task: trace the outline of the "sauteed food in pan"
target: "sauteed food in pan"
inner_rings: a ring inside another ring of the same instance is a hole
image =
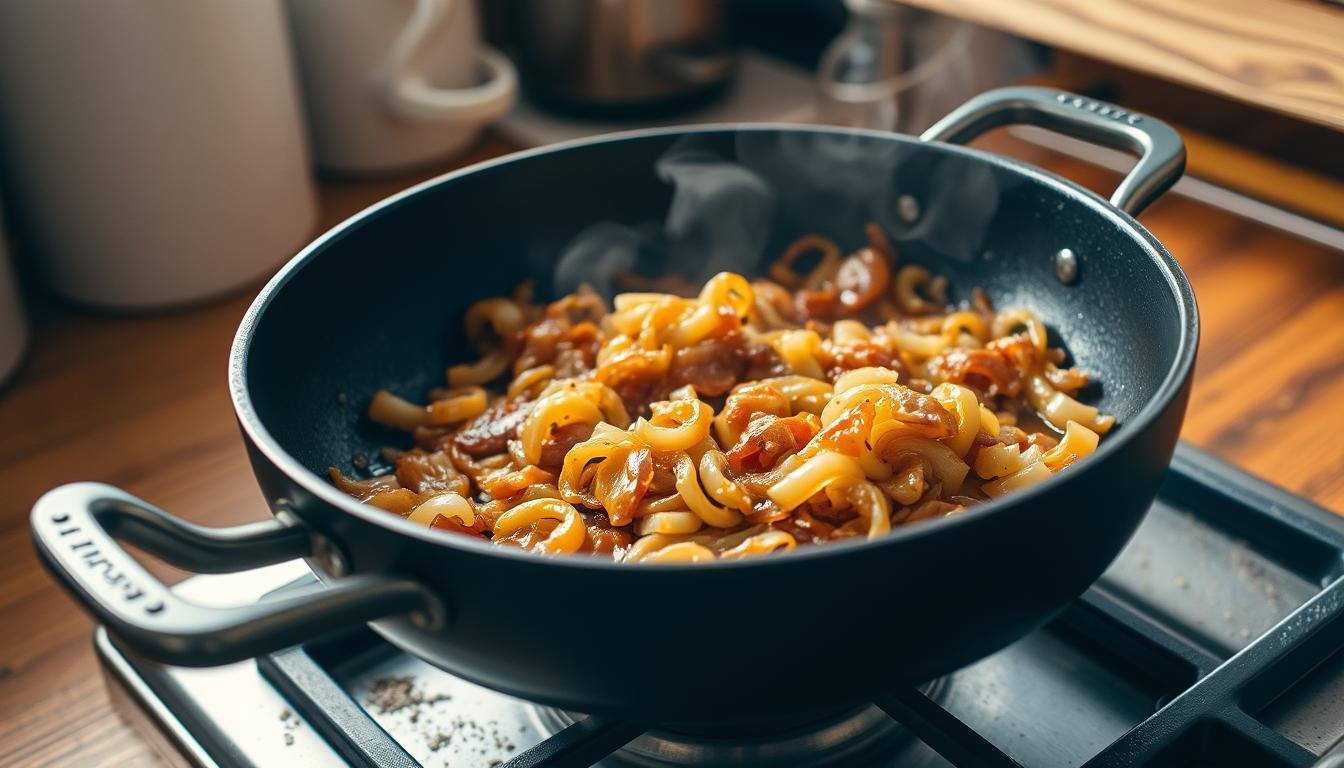
[[[358,480],[330,468],[331,481],[349,495],[419,523],[541,553],[601,552],[626,562],[698,562],[760,555],[843,538],[884,536],[895,526],[958,513],[969,506],[1040,482],[1092,452],[1115,420],[1074,398],[1090,379],[1047,342],[1047,328],[1028,308],[996,310],[982,290],[960,307],[949,306],[946,280],[917,265],[902,265],[880,226],[867,226],[867,246],[844,258],[835,242],[814,234],[796,240],[772,266],[769,281],[720,272],[696,293],[690,284],[628,277],[628,282],[672,291],[619,293],[612,309],[587,287],[544,306],[533,302],[526,284],[511,298],[489,298],[468,309],[465,328],[483,357],[448,369],[448,387],[430,391],[428,405],[416,405],[383,389],[374,395],[367,414],[374,422],[411,432],[416,448],[390,455],[385,473]]]

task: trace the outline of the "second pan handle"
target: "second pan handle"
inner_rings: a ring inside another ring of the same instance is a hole
[[[1161,120],[1103,102],[1050,88],[1022,86],[997,89],[976,96],[937,122],[921,135],[922,140],[964,144],[993,128],[1015,124],[1030,124],[1139,155],[1140,160],[1110,197],[1113,206],[1135,217],[1178,180],[1185,169],[1185,147],[1178,133]]]
[[[433,628],[443,622],[444,608],[437,598],[418,582],[382,574],[354,575],[281,598],[230,608],[203,606],[182,599],[137,563],[115,540],[127,540],[175,565],[202,572],[232,572],[311,555],[315,535],[299,522],[279,519],[226,529],[204,528],[182,521],[114,487],[97,483],[73,483],[53,489],[36,502],[30,520],[38,554],[60,583],[99,620],[122,645],[149,659],[179,666],[214,666],[239,661],[284,648],[324,633],[393,615],[410,614],[422,625]]]

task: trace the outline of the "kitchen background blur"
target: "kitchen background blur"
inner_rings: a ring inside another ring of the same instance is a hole
[[[515,150],[609,131],[679,123],[766,121],[829,123],[917,133],[974,93],[1014,82],[1055,86],[1156,115],[1178,127],[1189,149],[1188,176],[1142,218],[1190,272],[1205,326],[1185,439],[1340,514],[1344,510],[1344,144],[1344,6],[1321,0],[1014,0],[488,0],[252,0],[246,3],[0,1],[0,208],[8,237],[0,247],[0,604],[11,628],[0,641],[0,765],[120,765],[153,761],[150,748],[111,711],[89,645],[90,623],[41,572],[28,544],[27,509],[43,490],[74,479],[104,480],[197,521],[224,525],[266,516],[235,431],[224,374],[232,333],[258,287],[315,236],[380,198],[445,171]],[[1130,161],[1121,154],[1028,127],[996,131],[979,142],[1108,193]],[[382,276],[370,290],[395,290],[395,276]]]

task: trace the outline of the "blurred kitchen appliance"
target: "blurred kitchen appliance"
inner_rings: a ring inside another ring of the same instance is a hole
[[[482,44],[474,0],[286,0],[317,163],[322,168],[339,172],[368,173],[412,167],[434,161],[463,148],[488,124],[508,112],[516,98],[517,78],[513,65],[502,54]]]
[[[827,123],[917,134],[972,95],[1019,79],[1039,67],[1030,46],[1007,35],[946,16],[936,14],[888,0],[844,0],[851,19],[848,25],[823,53],[818,66],[819,120]]]
[[[639,117],[667,113],[699,105],[724,92],[732,77],[737,62],[728,32],[726,1],[716,0],[515,0],[510,13],[524,86],[530,97],[550,108],[604,117]]]
[[[124,0],[110,4],[73,0],[0,3],[0,151],[19,245],[31,247],[54,290],[79,302],[112,307],[143,307],[180,304],[211,296],[258,280],[309,238],[317,210],[280,0],[184,4],[171,0]]]
[[[740,52],[732,89],[724,98],[672,117],[628,118],[617,120],[559,113],[545,108],[526,96],[496,127],[509,140],[523,147],[531,147],[618,131],[665,125],[670,121],[682,125],[755,122],[817,123],[817,109],[814,78],[810,72],[751,50]]]
[[[28,341],[28,329],[27,322],[15,277],[6,248],[7,244],[3,224],[3,211],[0,209],[0,384],[6,381],[18,366],[22,359]]]

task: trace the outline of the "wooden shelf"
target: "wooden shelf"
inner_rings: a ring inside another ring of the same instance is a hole
[[[1344,131],[1344,7],[1316,0],[1004,0],[900,0],[906,4],[975,22],[1043,43],[1314,122]]]

